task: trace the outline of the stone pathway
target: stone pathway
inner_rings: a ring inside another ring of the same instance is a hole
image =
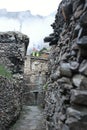
[[[19,119],[17,121],[12,128],[9,129],[12,130],[46,130],[45,126],[43,122],[43,117],[41,109],[36,106],[24,106]]]

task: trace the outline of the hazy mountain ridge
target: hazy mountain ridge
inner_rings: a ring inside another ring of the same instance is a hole
[[[21,17],[21,19],[24,18],[22,19],[27,18],[33,17],[36,18],[42,18],[40,19],[44,18],[44,16],[38,15],[33,15],[32,16],[31,11],[28,10],[24,11],[14,12],[10,12],[5,9],[0,9],[0,17],[5,17],[9,18],[18,19],[20,20]]]

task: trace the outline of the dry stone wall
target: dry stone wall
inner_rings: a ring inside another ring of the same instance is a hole
[[[22,67],[24,64],[24,60],[28,45],[29,41],[29,38],[25,35],[22,34],[18,32],[7,32],[3,33],[0,33],[0,64],[2,64],[8,68],[13,74],[16,73],[23,73],[22,70],[23,72],[23,67]]]
[[[49,79],[47,83],[48,84],[46,93],[45,102],[46,103],[45,108],[45,116],[46,120],[47,130],[86,130],[87,128],[87,0],[63,0],[60,4],[59,8],[58,8],[54,23],[53,24],[54,33],[44,39],[45,42],[49,42],[50,46],[52,44],[51,51],[49,58]],[[56,39],[55,41],[53,40]]]
[[[0,69],[0,130],[8,130],[9,127],[12,122],[15,121],[20,113],[22,106],[22,95],[24,84],[23,79],[23,75],[24,61],[27,49],[28,44],[29,42],[29,38],[25,35],[18,32],[4,32],[0,33],[0,67],[3,66],[5,67],[5,70],[10,71],[11,75],[10,79],[4,75],[4,77],[3,77]]]

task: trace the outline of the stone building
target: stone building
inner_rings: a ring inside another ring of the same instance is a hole
[[[43,97],[43,87],[47,80],[48,70],[48,57],[49,53],[44,52],[44,53],[41,54],[43,55],[36,57],[38,56],[27,55],[26,57],[25,66],[24,73],[27,80],[26,83],[27,81],[27,89],[29,90],[26,90],[30,93],[26,94],[25,93],[26,100],[25,98],[26,102],[28,101],[32,104],[40,104],[41,101],[39,101],[44,99],[42,99]],[[39,99],[35,99],[35,95],[37,94],[38,96],[37,98]],[[39,103],[36,103],[37,102]]]

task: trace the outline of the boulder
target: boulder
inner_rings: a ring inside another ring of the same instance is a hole
[[[87,76],[87,60],[83,60],[81,64],[80,63],[79,72]]]
[[[69,129],[70,130],[86,130],[87,126],[87,109],[85,108],[86,109],[81,108],[79,109],[69,107],[67,110],[67,118],[66,123]],[[85,119],[85,120],[84,121],[84,119]]]
[[[79,63],[75,61],[71,61],[70,64],[70,69],[74,71],[74,72],[78,70],[79,66]]]
[[[78,47],[85,48],[83,49],[87,48],[87,36],[84,36],[82,37],[77,40],[77,44],[80,46]]]
[[[80,25],[83,27],[87,27],[87,12],[85,12],[80,18]]]
[[[70,64],[68,63],[61,63],[60,66],[60,75],[62,76],[71,77],[72,75],[72,73],[70,69]]]
[[[79,89],[86,90],[87,88],[87,77],[86,77],[82,75],[78,75],[80,74],[76,75],[72,78],[73,85],[77,87],[77,89]]]
[[[87,107],[87,90],[72,90],[71,93],[71,103],[82,105],[86,105]]]
[[[53,40],[54,36],[49,36],[44,38],[44,42],[51,42],[49,41]]]

